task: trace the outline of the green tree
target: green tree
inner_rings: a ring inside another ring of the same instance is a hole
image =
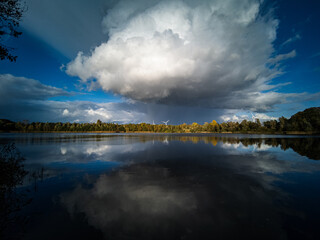
[[[240,128],[242,132],[243,130],[245,132],[249,130],[249,122],[247,120],[243,120],[240,124]]]
[[[283,116],[279,118],[279,121],[277,125],[277,130],[280,131],[286,131],[287,129],[287,122],[288,120],[284,117]]]
[[[14,37],[16,38],[22,34],[22,32],[18,31],[17,28],[19,27],[19,23],[22,17],[22,15],[25,10],[25,5],[19,0],[1,0],[0,3],[0,59],[3,60],[7,59],[12,62],[16,60],[17,56],[12,55],[11,52],[13,48],[6,46],[5,43],[7,37]]]

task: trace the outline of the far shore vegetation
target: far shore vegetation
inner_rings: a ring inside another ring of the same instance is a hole
[[[280,116],[279,120],[270,120],[262,122],[258,119],[254,121],[243,120],[241,123],[228,121],[229,122],[217,123],[214,119],[211,123],[206,122],[202,125],[195,122],[191,124],[184,123],[179,125],[153,124],[146,123],[132,124],[105,123],[99,120],[95,123],[64,123],[60,122],[54,123],[33,122],[31,123],[27,121],[15,122],[5,119],[0,119],[0,132],[107,132],[130,133],[138,132],[139,133],[222,133],[246,133],[253,134],[257,133],[266,134],[320,134],[320,107],[313,107],[297,113],[289,119]]]

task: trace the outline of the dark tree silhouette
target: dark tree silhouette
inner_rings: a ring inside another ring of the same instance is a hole
[[[16,60],[17,56],[12,55],[11,52],[13,48],[7,46],[3,43],[5,42],[7,37],[16,37],[20,36],[23,32],[18,31],[19,23],[22,17],[22,14],[25,10],[25,4],[23,3],[19,0],[0,0],[0,59],[3,60],[7,59],[12,62]]]
[[[1,150],[0,151],[0,239],[6,238],[6,232],[8,228],[12,227],[16,230],[25,220],[19,217],[18,212],[25,206],[30,203],[31,199],[25,197],[24,193],[18,193],[16,190],[17,186],[22,184],[23,180],[27,173],[27,171],[25,171],[23,163],[25,159],[23,158],[18,150],[13,143],[9,143],[4,145],[0,146]]]

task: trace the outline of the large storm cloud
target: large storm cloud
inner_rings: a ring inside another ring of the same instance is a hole
[[[133,3],[129,1],[120,1],[113,8],[109,9],[102,23],[104,30],[109,36],[108,41],[95,48],[89,56],[79,52],[76,58],[66,66],[66,72],[70,75],[79,77],[82,81],[90,84],[94,78],[102,89],[139,101],[181,105],[201,104],[208,107],[236,109],[266,110],[278,103],[283,103],[288,95],[278,93],[272,90],[275,86],[271,84],[272,79],[282,73],[278,62],[296,56],[294,51],[277,58],[273,45],[276,35],[278,21],[269,13],[261,14],[262,2],[257,0],[235,1],[214,0],[210,1],[137,1]]]

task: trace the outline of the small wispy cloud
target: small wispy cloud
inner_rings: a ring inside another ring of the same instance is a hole
[[[280,54],[274,57],[275,58],[271,58],[267,61],[272,64],[276,64],[280,62],[288,59],[293,58],[297,55],[296,50],[292,50],[291,52],[284,54]]]
[[[295,36],[288,39],[284,42],[280,45],[283,46],[284,46],[291,43],[301,39],[302,38],[300,34],[296,34]]]
[[[314,54],[309,58],[313,58],[318,57],[320,56],[320,52],[318,52]]]

